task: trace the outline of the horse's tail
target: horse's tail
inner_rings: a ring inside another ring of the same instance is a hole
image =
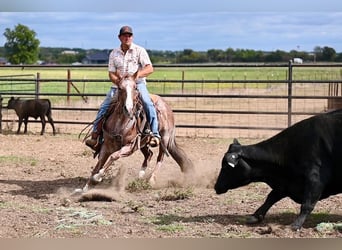
[[[189,172],[194,170],[194,166],[191,160],[187,155],[184,150],[177,145],[175,138],[175,128],[173,128],[171,132],[167,147],[169,153],[170,153],[172,157],[177,163],[180,167],[182,172],[185,173],[189,173]]]

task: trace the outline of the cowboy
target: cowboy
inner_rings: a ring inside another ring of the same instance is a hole
[[[109,61],[108,65],[109,77],[113,84],[100,107],[93,125],[93,128],[90,139],[86,140],[86,145],[95,150],[99,144],[99,137],[101,133],[103,118],[107,111],[117,88],[123,77],[130,75],[136,75],[135,80],[137,84],[137,88],[140,94],[147,117],[150,125],[152,137],[150,141],[150,146],[155,147],[159,145],[161,137],[158,130],[158,123],[156,110],[151,100],[146,83],[146,77],[152,73],[153,73],[153,67],[147,51],[142,47],[133,43],[133,32],[131,27],[127,26],[124,26],[120,29],[118,37],[121,43],[119,47],[115,49],[113,49],[109,56]]]

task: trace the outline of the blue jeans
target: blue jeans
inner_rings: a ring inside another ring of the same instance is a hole
[[[104,100],[100,106],[99,110],[95,119],[93,126],[93,132],[100,132],[98,131],[97,130],[97,126],[99,122],[103,117],[106,113],[108,109],[109,108],[113,97],[116,91],[116,88],[112,86],[106,95],[105,99]]]
[[[144,109],[146,113],[148,121],[150,125],[153,135],[160,137],[158,129],[159,126],[157,116],[156,110],[151,100],[147,87],[145,83],[138,83],[137,86],[137,88],[140,94],[143,104]]]

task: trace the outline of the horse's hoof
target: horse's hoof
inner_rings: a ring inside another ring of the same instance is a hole
[[[100,174],[94,174],[96,175],[92,176],[92,180],[94,183],[98,183],[102,181],[102,178]]]
[[[84,191],[83,189],[79,188],[76,189],[72,192],[71,196],[81,195]]]
[[[139,178],[142,179],[145,175],[145,171],[144,170],[140,170],[139,173]]]

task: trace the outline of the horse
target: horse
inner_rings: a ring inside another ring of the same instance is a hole
[[[135,151],[140,150],[144,156],[144,160],[139,171],[139,178],[144,178],[146,169],[152,157],[153,153],[149,145],[151,134],[144,131],[149,127],[143,107],[136,87],[136,83],[133,76],[126,76],[121,81],[116,92],[116,96],[114,97],[106,119],[103,123],[102,127],[103,141],[98,153],[98,161],[93,169],[89,178],[82,190],[77,189],[80,192],[86,192],[90,186],[101,182],[106,172],[112,164],[115,161],[122,157],[126,157],[132,155]],[[193,173],[194,167],[192,162],[182,148],[177,145],[176,140],[176,130],[173,112],[170,106],[159,95],[149,94],[155,106],[157,112],[159,125],[159,132],[161,136],[156,164],[148,180],[151,185],[155,185],[156,175],[162,165],[163,161],[165,155],[171,155],[179,166],[183,174]]]

